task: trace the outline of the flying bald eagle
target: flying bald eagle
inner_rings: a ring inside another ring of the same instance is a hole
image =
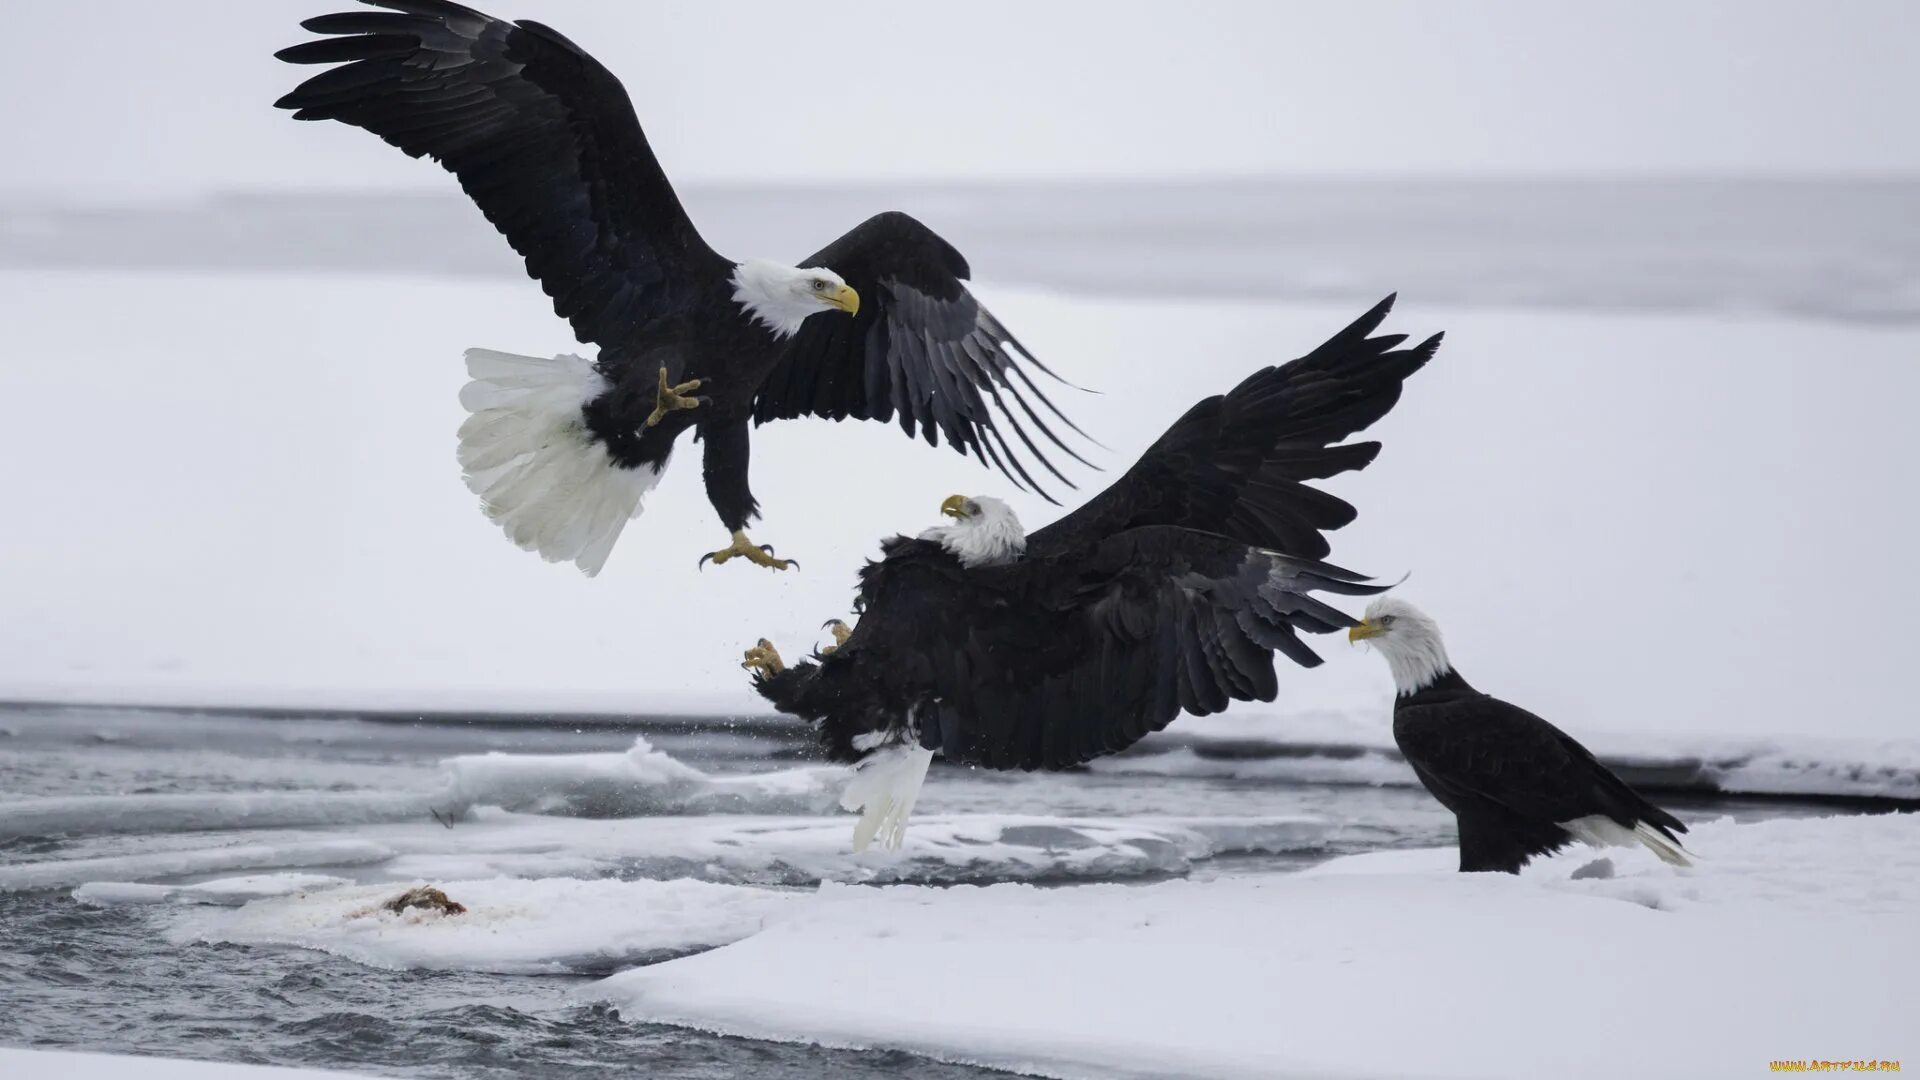
[[[1033,402],[1073,428],[1027,373],[1027,365],[1053,377],[966,288],[970,268],[957,250],[917,220],[898,212],[876,215],[795,266],[722,257],[702,240],[657,162],[620,82],[585,51],[543,24],[499,20],[446,0],[364,0],[388,11],[324,15],[301,25],[327,37],[282,50],[279,59],[298,64],[340,64],[307,80],[276,103],[302,120],[335,120],[370,131],[413,157],[430,156],[446,168],[518,253],[581,341],[599,346],[597,361],[469,350],[458,458],[485,511],[518,546],[595,574],[667,465],[676,439],[691,427],[703,442],[706,491],[732,542],[702,559],[722,563],[736,557],[779,570],[791,565],[746,536],[759,508],[748,486],[749,426],[801,416],[898,421],[905,432],[991,462],[1017,484],[1039,488],[1006,432],[1041,466],[1070,488],[1015,413],[1064,453],[1084,463],[1050,428]]]
[[[1227,393],[1203,399],[1176,421],[1121,478],[1077,510],[1028,536],[1006,503],[986,496],[948,498],[940,509],[953,523],[882,543],[883,556],[860,573],[857,628],[835,627],[836,645],[790,668],[764,638],[745,655],[757,690],[780,710],[810,720],[833,758],[862,763],[842,802],[865,812],[855,830],[856,850],[878,835],[885,846],[897,846],[932,754],[993,769],[1064,769],[1123,749],[1185,712],[1208,715],[1236,700],[1272,701],[1278,692],[1273,653],[1310,668],[1321,661],[1295,632],[1327,633],[1355,622],[1311,593],[1377,594],[1366,578],[1321,562],[1330,547],[1322,532],[1344,526],[1356,516],[1352,506],[1306,483],[1365,467],[1380,449],[1376,442],[1335,445],[1384,416],[1400,397],[1403,382],[1435,353],[1440,336],[1403,350],[1404,335],[1370,336],[1391,308],[1391,296],[1306,357],[1258,371]]]
[[[1644,799],[1570,736],[1532,713],[1473,689],[1451,665],[1437,624],[1417,608],[1394,597],[1372,601],[1362,622],[1349,630],[1350,642],[1370,641],[1387,660],[1397,689],[1393,728],[1396,743],[1426,789],[1457,816],[1461,872],[1496,871],[1515,873],[1535,856],[1551,853],[1577,840],[1597,847],[1643,845],[1665,862],[1683,867],[1690,864],[1676,834],[1688,831],[1677,818]]]

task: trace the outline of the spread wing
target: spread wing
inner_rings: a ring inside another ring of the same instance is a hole
[[[1287,364],[1258,371],[1226,394],[1203,399],[1174,423],[1123,476],[1075,511],[1029,536],[1029,555],[1048,555],[1084,549],[1128,528],[1165,524],[1214,533],[1304,558],[1321,559],[1331,550],[1321,531],[1341,528],[1357,515],[1352,506],[1305,483],[1367,466],[1380,449],[1377,442],[1334,445],[1383,417],[1398,400],[1404,380],[1424,365],[1440,346],[1437,334],[1411,349],[1401,349],[1405,335],[1370,336],[1393,307],[1391,295],[1312,352]]]
[[[886,421],[896,418],[904,431],[937,446],[942,435],[954,449],[995,465],[1015,483],[1050,498],[1028,470],[1023,454],[1067,487],[1073,486],[1048,458],[1042,442],[1086,465],[1052,429],[1056,423],[1078,432],[1027,372],[1030,366],[1054,378],[967,289],[968,263],[950,244],[909,215],[891,211],[869,219],[800,264],[834,270],[859,293],[862,302],[855,318],[807,319],[761,388],[755,402],[755,423],[805,416]]]
[[[1166,527],[1128,530],[1076,561],[1046,564],[1029,561],[953,574],[913,570],[914,558],[902,558],[904,574],[869,591],[869,604],[848,644],[826,662],[858,661],[865,650],[921,699],[921,741],[954,759],[994,768],[1061,769],[1123,749],[1184,713],[1217,713],[1234,700],[1273,701],[1279,689],[1272,658],[1276,650],[1305,667],[1321,663],[1296,632],[1324,633],[1352,625],[1355,620],[1310,595],[1316,591],[1360,596],[1384,591],[1347,572],[1310,561],[1272,555],[1217,536]],[[834,744],[851,740],[829,718],[821,734]],[[994,575],[1033,575],[1015,588],[994,581]]]
[[[725,262],[700,238],[660,168],[619,81],[581,48],[540,23],[502,21],[445,0],[366,0],[382,10],[317,16],[301,25],[327,37],[281,50],[278,58],[296,64],[340,64],[308,79],[275,104],[303,120],[335,120],[368,130],[413,157],[429,156],[446,167],[520,255],[581,341],[613,345],[675,306],[703,268],[712,280],[725,280]]]

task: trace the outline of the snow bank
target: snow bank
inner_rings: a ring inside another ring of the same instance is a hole
[[[604,973],[730,942],[758,931],[767,919],[803,894],[685,880],[496,879],[432,882],[467,911],[456,915],[416,909],[397,914],[380,906],[406,889],[392,884],[331,889],[254,902],[237,909],[199,909],[185,913],[167,932],[170,940],[294,946],[323,951],[372,966],[394,969],[465,970],[513,974]]]
[[[435,806],[449,802],[444,795],[375,792],[305,792],[129,794],[48,797],[0,802],[0,837],[203,831],[207,830],[341,825],[345,826],[428,817]]]
[[[1418,783],[1412,771],[1395,753],[1360,749],[1342,755],[1320,752],[1263,756],[1207,757],[1186,746],[1162,752],[1140,753],[1098,759],[1088,764],[1091,771],[1116,775],[1230,779],[1302,784],[1344,784],[1385,786],[1408,786]]]
[[[1016,815],[932,815],[916,819],[899,851],[851,853],[849,821],[735,818],[642,818],[599,820],[544,818],[487,812],[451,830],[377,835],[404,854],[378,869],[384,879],[508,876],[689,876],[730,883],[804,885],[821,881],[946,883],[1017,880],[1055,881],[1185,874],[1201,862],[1226,854],[1318,850],[1331,828],[1326,822],[1304,817],[1132,818],[1116,821]]]
[[[287,1068],[166,1058],[10,1048],[0,1047],[0,1074],[12,1080],[220,1080],[338,1080],[363,1075],[303,1068]]]
[[[1736,794],[1803,795],[1920,800],[1920,738],[1754,737],[1621,731],[1604,728],[1575,735],[1632,783],[1660,788]],[[1191,717],[1147,738],[1130,754],[1093,762],[1095,770],[1123,773],[1411,786],[1418,780],[1400,760],[1392,739],[1390,704],[1371,714],[1312,712],[1297,716],[1253,713]]]
[[[830,887],[756,936],[710,953],[615,976],[593,990],[630,1017],[745,1035],[846,1046],[884,1047],[1060,1077],[1199,1075],[1214,1077],[1748,1075],[1783,1057],[1915,1058],[1920,963],[1920,816],[1704,824],[1690,838],[1701,865],[1680,873],[1621,852],[1612,878],[1572,877],[1594,860],[1587,852],[1552,860],[1522,878],[1445,871],[1444,852],[1388,853],[1317,874],[1050,890],[1014,885],[955,889]]]
[[[623,753],[533,755],[497,753],[454,757],[446,763],[452,780],[448,797],[457,807],[484,805],[531,813],[591,817],[721,813],[778,814],[816,814],[837,810],[839,791],[849,775],[841,766],[823,766],[735,776],[709,775],[652,747],[645,737],[637,737],[632,748]]]
[[[0,865],[0,893],[71,887],[91,882],[132,881],[152,878],[177,877],[238,870],[314,867],[344,867],[383,862],[394,857],[394,849],[363,839],[316,839],[269,843],[235,844],[140,854],[50,860]]]
[[[349,879],[334,876],[302,873],[281,873],[224,878],[186,885],[172,885],[126,882],[90,882],[74,890],[74,900],[100,907],[170,903],[238,906],[259,899],[338,887],[353,884]]]
[[[1333,827],[1318,819],[1294,816],[1090,819],[1019,815],[930,815],[915,822],[899,852],[853,854],[849,846],[851,819],[748,816],[577,818],[519,814],[481,807],[448,828],[432,822],[362,826],[353,840],[294,833],[243,843],[230,834],[179,838],[179,846],[163,851],[69,857],[0,865],[0,892],[80,887],[79,898],[92,903],[230,904],[246,887],[231,880],[192,884],[181,880],[240,871],[352,869],[352,879],[367,883],[515,878],[693,878],[728,884],[811,885],[821,881],[930,883],[1075,880],[1181,875],[1210,859],[1233,854],[1315,851],[1324,847]],[[266,874],[250,880],[267,892],[306,888],[299,875]]]

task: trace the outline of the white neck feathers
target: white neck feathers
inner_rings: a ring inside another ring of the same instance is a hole
[[[731,280],[734,287],[733,297],[755,321],[768,329],[777,338],[787,338],[796,333],[806,318],[823,308],[796,284],[808,274],[796,268],[784,266],[765,260],[752,259],[737,264]]]
[[[1389,664],[1398,696],[1407,696],[1427,687],[1452,669],[1440,636],[1436,633],[1431,636],[1410,636],[1404,639],[1386,638],[1378,643]]]

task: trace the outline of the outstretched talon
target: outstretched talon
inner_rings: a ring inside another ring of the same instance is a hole
[[[769,678],[782,672],[785,668],[784,662],[769,639],[761,638],[755,646],[744,651],[742,668],[755,672],[759,678]]]
[[[716,565],[722,564],[737,556],[743,557],[756,565],[781,570],[799,567],[797,560],[780,559],[774,556],[771,545],[755,545],[742,530],[735,530],[732,534],[732,541],[729,547],[702,556],[698,565],[703,566],[710,560]]]
[[[646,427],[656,426],[671,411],[691,409],[698,407],[703,399],[686,396],[700,387],[702,380],[696,379],[676,385],[670,385],[667,368],[663,366],[659,369],[657,401],[656,407],[644,423]]]
[[[824,656],[831,655],[849,639],[852,633],[851,629],[844,621],[837,619],[831,619],[822,624],[823,628],[829,628],[835,641],[832,645],[823,646],[818,649],[819,655]]]

